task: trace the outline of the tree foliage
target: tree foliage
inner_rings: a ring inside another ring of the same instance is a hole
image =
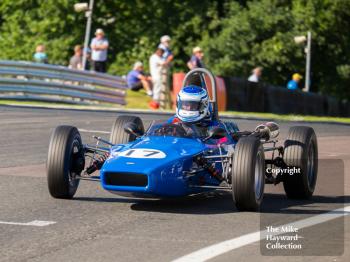
[[[37,44],[43,43],[46,45],[49,56],[49,62],[59,64],[67,64],[67,59],[71,53],[72,45],[76,44],[83,36],[82,27],[75,26],[84,23],[84,18],[75,14],[73,9],[69,0],[47,0],[43,1],[27,0],[18,0],[14,1],[8,0],[2,0],[0,3],[0,45],[2,49],[0,53],[0,59],[27,60],[31,60]]]
[[[203,37],[202,44],[207,53],[208,64],[216,73],[224,75],[247,76],[252,68],[258,65],[264,68],[263,77],[264,81],[272,84],[285,86],[292,73],[297,72],[305,75],[305,59],[304,46],[295,44],[293,40],[294,36],[306,35],[307,31],[312,31],[312,67],[312,77],[311,82],[312,90],[327,94],[331,94],[343,98],[350,99],[350,1],[344,0],[296,0],[292,1],[282,0],[262,0],[260,1],[248,1],[245,6],[235,3],[229,4],[229,10],[225,18],[220,21],[222,29],[213,35],[207,35]]]
[[[350,0],[289,0],[233,1],[189,0],[185,1],[175,0],[103,0],[95,0],[92,32],[99,27],[104,29],[110,42],[109,59],[109,72],[118,75],[125,74],[136,60],[142,60],[147,66],[149,57],[157,46],[160,35],[169,34],[172,38],[172,48],[175,55],[174,71],[186,70],[186,63],[194,46],[199,45],[205,50],[205,64],[218,75],[229,76],[247,77],[254,66],[263,66],[263,82],[284,86],[293,72],[305,73],[305,59],[304,46],[294,44],[293,37],[297,35],[304,35],[310,30],[313,36],[312,53],[312,90],[350,99]],[[75,0],[1,0],[0,5],[0,59],[31,60],[37,44],[42,43],[46,45],[50,63],[66,65],[73,52],[73,45],[83,43],[86,21],[83,13],[75,13],[73,7]]]

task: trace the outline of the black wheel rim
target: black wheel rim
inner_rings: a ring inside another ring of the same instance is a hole
[[[79,161],[80,158],[82,153],[82,149],[80,140],[76,137],[73,141],[72,146],[70,153],[70,162],[68,176],[69,182],[69,186],[72,188],[76,187],[78,180],[76,177],[81,174],[77,172],[75,166],[77,163],[75,162]]]

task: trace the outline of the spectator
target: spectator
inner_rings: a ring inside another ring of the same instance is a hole
[[[162,68],[162,74],[160,82],[161,81],[162,82],[160,92],[159,90],[160,95],[159,102],[160,102],[160,106],[163,108],[167,107],[167,105],[171,106],[170,92],[171,86],[170,82],[171,82],[170,76],[171,62],[173,61],[174,57],[170,48],[170,43],[171,39],[169,35],[165,35],[160,38],[160,43],[157,48],[161,48],[163,51],[162,59],[164,60],[164,64]]]
[[[69,64],[69,68],[73,69],[77,69],[81,70],[83,69],[82,58],[82,49],[81,45],[76,45],[74,48],[74,54],[71,58]]]
[[[203,61],[202,61],[204,54],[201,48],[197,46],[198,47],[193,48],[193,54],[191,58],[188,62],[187,65],[190,70],[194,68],[203,68],[205,67]]]
[[[95,35],[96,37],[92,39],[91,45],[92,53],[93,70],[97,72],[101,72],[104,73],[106,72],[107,56],[107,52],[109,45],[108,41],[105,37],[104,31],[100,28],[96,30]]]
[[[40,45],[37,45],[35,54],[33,55],[34,61],[39,63],[43,63],[47,64],[48,62],[48,58],[46,53],[45,52],[45,46],[42,44],[38,44]]]
[[[252,72],[252,73],[248,79],[249,82],[253,82],[258,83],[261,77],[262,73],[262,69],[261,67],[257,67],[253,69]]]
[[[292,80],[290,80],[287,84],[287,88],[290,90],[296,90],[300,87],[298,85],[300,81],[302,78],[302,76],[300,74],[296,73],[295,72],[292,76]]]
[[[152,96],[153,94],[151,87],[151,82],[152,78],[150,76],[146,76],[143,70],[143,63],[138,61],[134,65],[133,70],[130,71],[127,76],[127,83],[131,90],[135,91],[139,91],[142,88],[146,90],[147,94],[147,95]]]
[[[165,64],[170,64],[174,57],[171,50],[170,49],[170,43],[171,39],[170,36],[166,35],[165,35],[160,38],[160,43],[158,47],[162,49],[164,51],[162,56],[165,62]]]
[[[149,65],[150,63],[150,71],[152,79],[153,87],[153,100],[150,105],[151,107],[155,109],[159,108],[162,84],[162,70],[164,66],[166,63],[163,58],[164,51],[162,48],[158,47],[155,52],[150,58]]]

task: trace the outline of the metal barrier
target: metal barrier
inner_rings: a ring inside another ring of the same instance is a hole
[[[125,80],[121,77],[95,72],[71,69],[63,66],[52,65],[18,61],[0,61],[0,99],[23,100],[29,100],[51,102],[59,102],[77,104],[106,103],[111,103],[125,105],[125,98],[127,85]]]

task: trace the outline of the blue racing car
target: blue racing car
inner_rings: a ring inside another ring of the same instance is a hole
[[[178,95],[176,116],[166,121],[155,121],[145,130],[141,119],[136,116],[122,115],[117,118],[112,128],[109,142],[96,136],[96,145],[83,144],[78,129],[72,126],[58,126],[52,134],[48,151],[47,168],[48,189],[51,195],[56,198],[73,198],[80,180],[98,180],[104,189],[116,194],[143,197],[176,197],[196,194],[218,189],[231,191],[236,208],[241,211],[258,211],[263,198],[265,183],[274,184],[283,183],[286,194],[290,198],[306,199],[312,196],[316,184],[318,160],[317,139],[314,131],[311,127],[299,126],[292,127],[283,145],[278,145],[279,126],[272,122],[259,125],[254,131],[240,131],[234,122],[219,120],[216,99],[216,87],[214,75],[207,69],[198,68],[191,71],[186,75],[182,89]],[[210,100],[208,93],[208,86],[212,87]],[[99,176],[94,174],[99,170]]]

